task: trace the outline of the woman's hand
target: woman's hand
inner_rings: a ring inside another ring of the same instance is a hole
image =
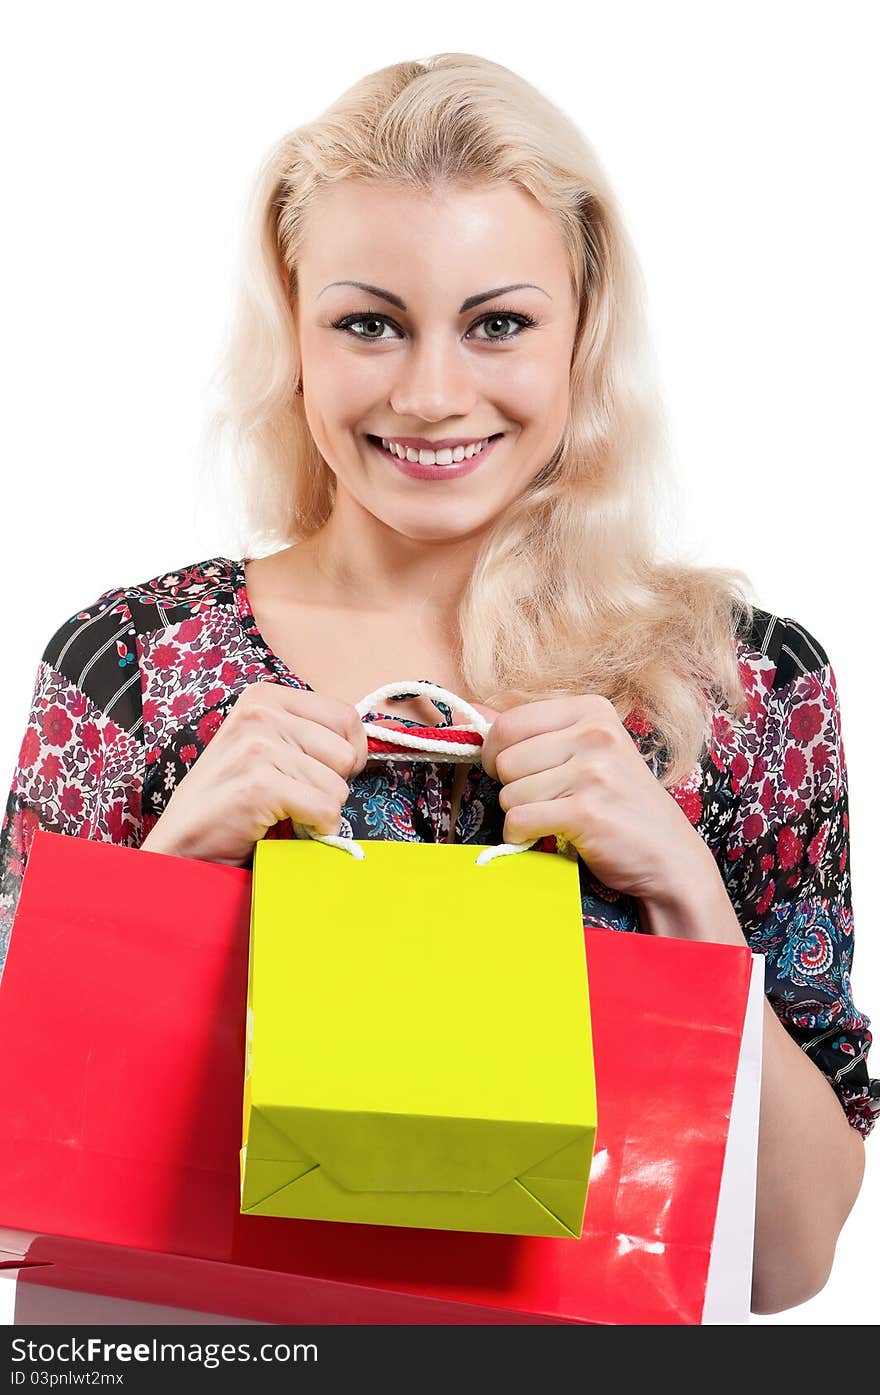
[[[576,849],[596,877],[609,888],[641,898],[672,901],[692,879],[718,877],[713,856],[676,801],[650,769],[610,701],[596,694],[544,700],[519,705],[496,716],[481,751],[484,770],[504,785],[498,800],[506,813],[503,835],[506,842],[519,843],[554,834],[562,834]],[[481,709],[491,721],[491,710]]]
[[[368,755],[366,730],[354,706],[315,693],[263,680],[246,687],[208,745],[174,791],[162,815],[142,845],[142,849],[238,866],[246,864],[256,844],[275,823],[288,818],[328,835],[339,833],[341,809],[348,797],[350,780],[365,767]]]

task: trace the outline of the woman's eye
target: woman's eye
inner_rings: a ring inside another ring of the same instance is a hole
[[[532,323],[527,317],[497,312],[494,314],[486,316],[476,323],[485,326],[487,332],[486,337],[491,340],[504,340],[515,338],[521,329],[526,328]],[[499,326],[503,328],[505,324],[517,326],[514,333],[495,333]]]
[[[357,337],[372,339],[378,339],[382,338],[381,330],[390,324],[384,317],[373,315],[351,317],[340,323],[337,327],[351,329]],[[358,330],[354,330],[354,325],[364,325],[368,327],[367,332],[363,333]],[[377,328],[380,333],[373,333]]]

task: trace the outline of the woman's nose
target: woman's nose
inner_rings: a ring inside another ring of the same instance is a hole
[[[431,421],[467,415],[476,398],[472,372],[463,360],[458,344],[441,344],[434,341],[414,348],[399,366],[391,394],[391,405],[397,417]]]

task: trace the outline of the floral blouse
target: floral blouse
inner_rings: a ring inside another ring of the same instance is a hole
[[[739,667],[748,697],[747,715],[734,726],[720,709],[712,717],[703,757],[687,778],[670,791],[713,854],[744,934],[766,961],[766,994],[783,1025],[834,1087],[851,1125],[867,1137],[880,1111],[880,1081],[869,1078],[866,1058],[871,1039],[869,1020],[854,1004],[850,981],[853,953],[847,778],[835,675],[823,648],[803,626],[756,608],[752,627],[737,638]],[[35,828],[138,848],[157,821],[176,786],[206,747],[248,683],[271,681],[311,690],[268,646],[251,614],[243,562],[216,556],[132,586],[115,586],[64,622],[49,641],[37,666],[33,698],[0,830],[0,972],[5,961],[22,879]],[[439,842],[449,838],[455,763],[372,757],[351,783],[340,832],[353,838]],[[475,764],[469,767],[455,827],[456,843],[500,844],[505,815],[499,801],[500,785]],[[637,901],[600,883],[578,858],[584,927],[640,932]],[[660,774],[648,747],[649,727],[634,714],[625,726],[656,774]],[[439,729],[455,720],[449,706],[436,698]],[[271,828],[267,836],[293,836],[289,819]],[[556,846],[552,837],[537,845],[550,853]]]

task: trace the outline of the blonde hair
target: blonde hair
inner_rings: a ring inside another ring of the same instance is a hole
[[[667,787],[682,781],[705,756],[713,700],[723,702],[734,720],[746,710],[735,645],[740,627],[753,621],[745,573],[662,558],[657,528],[673,482],[666,459],[666,428],[645,321],[641,272],[613,194],[592,147],[567,116],[520,76],[477,55],[446,53],[391,65],[362,78],[315,120],[284,136],[266,156],[250,196],[244,227],[243,273],[222,362],[214,380],[221,399],[208,424],[209,455],[218,465],[231,434],[230,460],[245,553],[251,557],[312,536],[332,513],[336,479],[311,437],[297,386],[300,374],[292,310],[297,292],[297,260],[308,210],[324,186],[341,179],[382,180],[422,192],[447,185],[513,184],[530,193],[557,222],[567,246],[579,311],[570,378],[570,406],[562,441],[525,491],[496,522],[485,539],[459,607],[459,666],[470,697],[497,710],[543,698],[596,692],[609,699],[625,722],[635,714],[652,739],[643,749]]]

